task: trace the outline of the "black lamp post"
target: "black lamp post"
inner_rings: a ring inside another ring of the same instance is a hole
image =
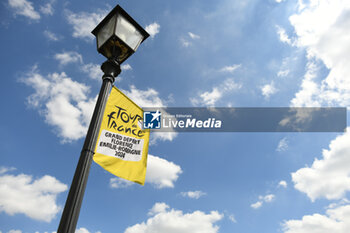
[[[111,88],[116,76],[121,73],[120,64],[135,52],[138,46],[150,35],[118,5],[97,25],[97,27],[91,32],[97,37],[97,46],[98,52],[105,56],[108,60],[103,63],[101,68],[104,73],[102,77],[103,81],[98,98],[81,153],[66,202],[57,233],[74,233],[76,228],[77,223],[90,168],[100,127],[102,120],[105,107]]]

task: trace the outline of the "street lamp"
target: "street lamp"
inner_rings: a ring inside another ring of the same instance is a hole
[[[97,42],[97,48],[100,53],[109,59],[115,59],[119,64],[123,63],[126,59],[136,51],[139,46],[149,35],[134,19],[132,19],[118,4],[97,26],[92,32],[96,36]]]
[[[84,194],[91,164],[105,107],[111,88],[116,76],[121,72],[120,65],[123,62],[136,51],[138,46],[150,35],[118,5],[97,25],[97,26],[92,32],[97,38],[97,50],[108,59],[102,64],[101,68],[104,73],[102,77],[103,81],[89,127],[81,153],[62,215],[57,233],[74,233],[75,231]]]

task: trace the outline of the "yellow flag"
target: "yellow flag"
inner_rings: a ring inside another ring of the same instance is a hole
[[[95,162],[111,173],[117,176],[143,185],[145,181],[147,159],[149,140],[150,130],[142,130],[143,114],[143,110],[132,101],[125,95],[115,87],[113,87],[107,102],[99,134],[93,159]]]

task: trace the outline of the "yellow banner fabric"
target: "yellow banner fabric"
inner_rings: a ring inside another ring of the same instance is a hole
[[[95,162],[111,173],[117,176],[143,185],[145,181],[150,130],[143,130],[142,124],[143,122],[143,110],[119,90],[115,87],[113,87],[107,102],[99,134],[93,159]]]

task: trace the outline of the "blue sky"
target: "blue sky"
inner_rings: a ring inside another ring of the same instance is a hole
[[[350,103],[350,44],[349,40],[350,4],[347,0],[323,0],[169,1],[154,0],[144,1],[109,1],[7,0],[0,3],[1,35],[0,71],[2,75],[1,96],[1,136],[2,153],[0,164],[0,233],[55,232],[57,228],[100,85],[102,74],[98,67],[105,59],[96,52],[95,40],[90,32],[107,13],[118,3],[148,31],[151,35],[125,63],[115,85],[142,107],[166,106],[175,107],[215,106],[220,107],[303,107],[334,106],[347,107]],[[152,135],[145,187],[129,183],[113,176],[96,164],[92,165],[77,228],[77,233],[142,232],[243,232],[247,233],[266,232],[303,233],[328,232],[345,233],[350,231],[350,135],[346,133],[161,133]]]

